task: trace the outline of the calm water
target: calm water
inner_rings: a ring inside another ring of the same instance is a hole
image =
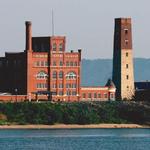
[[[0,130],[0,150],[150,150],[150,129],[72,129],[68,130]]]

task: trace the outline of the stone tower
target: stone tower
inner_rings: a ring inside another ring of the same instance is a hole
[[[113,63],[113,81],[116,87],[116,99],[131,99],[134,94],[134,82],[133,63],[133,59],[132,40],[132,31],[131,22],[131,18],[117,18],[116,20],[115,18],[115,23],[114,40],[114,44]]]

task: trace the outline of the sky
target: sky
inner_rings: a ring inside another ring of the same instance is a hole
[[[150,15],[150,10],[149,8],[150,4],[150,0],[0,0],[0,55],[3,56],[5,52],[17,52],[25,50],[25,21],[32,21],[32,26],[33,36],[52,36],[52,9],[54,13],[54,17],[55,35],[66,36],[67,46],[67,50],[72,50],[77,51],[78,49],[82,49],[82,58],[90,59],[105,58],[112,58],[113,52],[113,44],[114,22],[114,18],[127,17],[132,17],[133,41],[134,57],[139,57],[150,58]]]

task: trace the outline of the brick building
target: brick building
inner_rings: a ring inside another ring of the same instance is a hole
[[[18,100],[31,99],[51,99],[55,101],[68,101],[91,100],[103,100],[114,99],[115,91],[115,86],[110,82],[104,87],[80,87],[81,78],[80,74],[81,70],[81,51],[79,48],[78,52],[70,51],[72,52],[66,52],[65,49],[66,41],[65,37],[61,36],[32,37],[32,23],[28,21],[25,23],[26,27],[26,47],[23,52],[13,53],[5,53],[5,57],[0,57],[0,93],[1,91],[0,99],[5,100],[14,100],[18,98]],[[11,93],[8,95],[4,95],[4,93]]]

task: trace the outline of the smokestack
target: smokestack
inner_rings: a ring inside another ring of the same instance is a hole
[[[79,61],[81,61],[81,55],[82,49],[78,49],[79,57]]]
[[[26,27],[26,51],[32,51],[32,23],[30,21],[26,21],[25,23]]]

